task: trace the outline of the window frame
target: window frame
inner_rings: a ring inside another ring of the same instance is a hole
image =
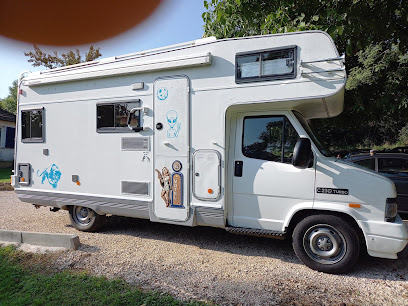
[[[116,126],[110,127],[106,127],[98,128],[98,108],[99,106],[110,105],[124,104],[133,103],[138,103],[140,108],[141,103],[141,99],[134,99],[132,100],[121,101],[99,102],[97,103],[95,108],[96,112],[96,132],[99,133],[134,133],[134,131],[128,127],[114,127]],[[139,123],[139,128],[141,125],[141,112],[139,111],[138,119]],[[116,118],[115,113],[114,114],[114,118]],[[114,113],[116,108],[114,107]]]
[[[43,107],[41,108],[21,109],[20,114],[21,120],[20,118],[21,126],[21,142],[24,143],[44,143],[45,139],[45,108]],[[31,112],[33,111],[40,111],[41,113],[42,126],[41,127],[41,137],[32,137],[32,133],[31,128],[32,124],[31,123]],[[24,133],[23,132],[23,112],[29,112],[30,114],[30,137],[28,138],[23,138]]]
[[[238,84],[242,83],[259,82],[278,80],[296,79],[297,75],[297,68],[298,64],[297,61],[298,57],[297,50],[298,49],[297,45],[289,45],[289,46],[274,48],[265,49],[247,52],[242,52],[236,53],[235,58],[235,83]],[[289,74],[285,74],[266,76],[262,76],[243,78],[238,77],[238,59],[240,58],[258,55],[260,58],[259,62],[259,66],[260,72],[262,65],[262,54],[270,52],[274,52],[277,51],[293,51],[293,60],[294,64],[293,68],[293,72]]]
[[[285,162],[284,160],[285,158],[284,153],[285,133],[285,129],[288,121],[292,127],[297,134],[298,135],[298,139],[301,137],[298,131],[287,115],[282,114],[280,115],[276,114],[278,115],[259,115],[251,116],[253,115],[244,116],[242,120],[242,124],[241,147],[241,152],[243,156],[247,158],[265,161],[270,162],[275,162],[285,164],[289,164],[291,165],[293,163]],[[281,149],[280,161],[274,161],[258,158],[251,157],[247,156],[244,152],[244,147],[245,125],[245,120],[248,118],[254,119],[255,118],[270,118],[272,117],[276,117],[283,118],[282,126]]]

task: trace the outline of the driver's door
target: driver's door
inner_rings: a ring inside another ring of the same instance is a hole
[[[238,113],[236,118],[235,131],[234,158],[232,167],[233,177],[232,204],[229,210],[228,222],[231,226],[273,230],[278,231],[283,231],[283,223],[290,210],[300,207],[305,208],[313,208],[315,172],[314,167],[303,169],[296,168],[291,164],[293,150],[299,135],[305,136],[297,122],[289,112],[277,112],[259,113],[253,112],[251,113]]]

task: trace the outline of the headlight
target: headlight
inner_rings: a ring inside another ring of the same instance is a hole
[[[397,205],[396,198],[387,198],[386,202],[385,213],[385,221],[388,222],[394,222],[397,214]]]

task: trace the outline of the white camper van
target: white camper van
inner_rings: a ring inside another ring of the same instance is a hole
[[[19,89],[14,173],[12,183],[20,200],[34,204],[69,210],[72,224],[79,230],[92,231],[99,229],[108,214],[148,219],[152,221],[188,226],[208,226],[224,228],[230,232],[279,238],[292,237],[294,249],[300,260],[313,269],[330,273],[341,273],[353,266],[363,246],[371,256],[395,259],[408,242],[407,230],[397,213],[395,185],[387,178],[329,156],[312,132],[307,119],[337,116],[342,112],[346,77],[344,64],[331,38],[325,32],[304,32],[218,40],[212,37],[167,47],[29,74],[20,80]]]

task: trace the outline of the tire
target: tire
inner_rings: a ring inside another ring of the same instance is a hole
[[[98,230],[102,227],[105,222],[105,215],[100,215],[90,208],[78,206],[69,206],[69,213],[71,224],[78,230],[86,232],[93,232]]]
[[[339,217],[332,215],[313,215],[306,218],[299,222],[295,228],[292,235],[293,241],[293,248],[297,256],[305,265],[314,270],[322,272],[336,274],[343,273],[352,268],[359,256],[360,250],[359,236],[355,229],[347,222]]]

